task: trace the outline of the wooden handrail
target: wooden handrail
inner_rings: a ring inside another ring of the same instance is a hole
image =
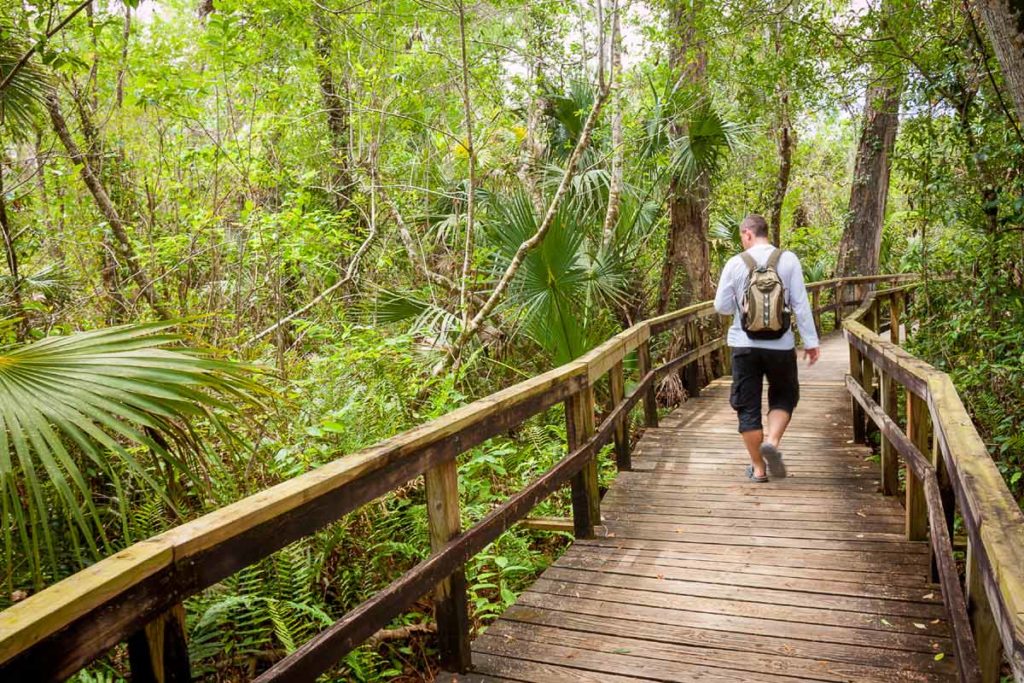
[[[887,301],[897,326],[903,296],[916,284],[868,294],[860,307],[841,323],[851,351],[851,373],[846,381],[855,405],[855,434],[860,417],[867,414],[882,432],[882,491],[895,494],[897,470],[886,454],[895,450],[909,465],[906,485],[907,535],[913,540],[921,540],[929,529],[946,604],[952,619],[961,668],[961,680],[999,681],[1000,650],[1005,651],[1016,681],[1024,683],[1024,515],[1008,488],[957,393],[949,376],[877,334],[880,305]],[[954,506],[959,510],[967,532],[969,548],[966,605],[960,607],[960,591],[948,539],[951,534]],[[904,434],[895,422],[894,383],[907,391],[908,434]],[[880,374],[881,407],[870,396],[874,368]],[[892,329],[890,337],[897,339],[898,329]]]
[[[426,476],[432,555],[262,675],[261,681],[283,675],[309,681],[433,587],[458,576],[467,560],[511,525],[523,519],[537,503],[567,484],[572,484],[574,525],[577,536],[587,536],[600,521],[595,455],[617,434],[617,464],[628,470],[627,415],[643,400],[646,425],[657,426],[655,387],[658,378],[709,356],[725,346],[724,336],[702,341],[695,325],[715,315],[712,302],[703,302],[631,326],[576,360],[478,400],[434,420],[284,482],[128,548],[0,612],[0,680],[45,680],[66,678],[118,643],[128,640],[133,670],[137,661],[170,669],[182,663],[159,661],[168,633],[181,630],[180,603],[192,595],[417,477]],[[457,487],[452,484],[456,455],[516,426],[560,402],[566,402],[571,438],[568,456],[471,528],[459,533]],[[454,581],[438,594],[439,635],[448,665],[464,669],[468,649],[458,645],[469,636],[464,613],[464,582]],[[651,335],[688,328],[692,346],[655,368],[651,361]],[[611,379],[614,404],[605,419],[595,428],[593,386],[607,374]],[[636,351],[642,376],[628,395],[621,387],[624,358]],[[910,275],[888,275],[810,283],[808,290],[847,283],[902,282]]]

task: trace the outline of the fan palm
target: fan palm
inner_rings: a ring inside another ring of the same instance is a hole
[[[732,121],[706,96],[694,97],[684,90],[675,90],[663,95],[652,87],[653,101],[644,123],[644,135],[641,146],[642,154],[651,158],[667,152],[668,159],[662,173],[691,182],[703,175],[710,177],[718,172],[727,154],[736,150],[742,143],[748,131],[744,126]]]
[[[9,137],[18,140],[24,138],[33,127],[33,123],[41,111],[49,83],[45,71],[33,63],[28,61],[14,76],[0,92],[0,127],[6,130]],[[0,21],[0,81],[4,80],[28,49],[28,43],[19,36],[11,26]]]
[[[518,307],[524,332],[550,354],[556,364],[564,363],[584,353],[603,337],[606,330],[601,329],[596,316],[602,305],[613,302],[622,295],[625,275],[618,249],[601,250],[593,248],[593,241],[588,239],[585,202],[569,201],[561,205],[543,242],[527,255],[510,289],[509,306]],[[495,248],[495,266],[503,271],[520,245],[535,233],[538,221],[532,202],[523,191],[495,202],[491,210],[492,219],[488,224],[488,238]]]
[[[171,479],[181,476],[196,482],[205,449],[191,423],[201,419],[212,425],[233,446],[238,439],[221,421],[217,414],[237,412],[239,406],[254,403],[263,392],[251,377],[251,368],[188,349],[170,347],[181,340],[167,331],[168,323],[123,326],[56,337],[0,349],[0,527],[3,531],[8,582],[15,571],[14,546],[19,546],[18,560],[27,561],[37,586],[42,584],[45,571],[58,576],[67,565],[60,562],[55,535],[60,532],[69,544],[79,565],[113,551],[109,522],[118,522],[123,540],[130,540],[128,499],[139,487],[161,498],[169,509],[176,510],[179,503],[157,479],[161,474]],[[100,495],[116,501],[115,520],[95,503]]]

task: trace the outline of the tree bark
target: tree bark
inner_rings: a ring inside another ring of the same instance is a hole
[[[1001,67],[1005,83],[1013,98],[1018,119],[1024,126],[1024,0],[976,0],[976,4],[985,23],[996,55]]]
[[[837,274],[843,276],[876,274],[878,270],[882,230],[889,186],[891,158],[898,126],[898,109],[903,86],[902,80],[884,79],[868,87],[866,94],[862,129],[857,152],[847,220],[840,244]]]
[[[771,205],[769,222],[773,244],[781,247],[781,219],[782,209],[789,183],[792,165],[793,131],[789,114],[789,92],[784,74],[779,80],[776,90],[778,95],[778,123],[775,133],[776,144],[779,155],[779,168]],[[780,13],[775,25],[773,36],[776,59],[780,59],[782,51],[782,14]]]
[[[708,239],[708,208],[711,192],[710,180],[702,174],[692,182],[678,176],[671,178],[669,200],[670,223],[657,309],[659,314],[666,313],[673,302],[673,291],[677,290],[675,305],[679,306],[713,297],[713,290],[710,275],[710,261]],[[705,79],[707,57],[703,39],[698,36],[695,19],[702,6],[701,1],[689,2],[678,0],[671,7],[671,33],[677,38],[670,51],[670,63],[678,77],[679,87],[700,88]],[[680,124],[672,131],[675,138],[689,134],[685,124]],[[685,278],[682,283],[676,283],[680,269]]]
[[[99,178],[93,171],[88,158],[78,147],[71,135],[55,94],[50,94],[46,100],[46,106],[55,130],[63,145],[74,163],[79,167],[82,178],[93,197],[100,211],[107,221],[117,241],[121,255],[128,267],[131,277],[139,287],[140,293],[157,315],[166,320],[170,317],[159,300],[150,282],[139,264],[128,234],[126,224],[122,219]]]
[[[320,91],[327,117],[327,124],[331,148],[333,176],[331,180],[331,189],[336,209],[341,210],[351,201],[353,182],[350,165],[351,154],[349,137],[350,133],[349,111],[346,104],[338,92],[338,87],[332,67],[331,35],[327,23],[328,19],[322,11],[315,16],[316,30],[316,62]]]
[[[15,328],[18,341],[24,341],[28,331],[28,322],[24,312],[21,293],[21,281],[14,239],[14,234],[6,208],[6,202],[3,178],[3,164],[0,164],[0,231],[2,235],[7,263],[11,278],[11,302],[14,315],[20,318]]]
[[[612,108],[611,133],[612,155],[607,208],[603,226],[602,247],[607,249],[613,242],[621,204],[621,195],[624,182],[623,174],[624,162],[623,117],[619,80],[621,69],[621,61],[620,57],[621,45],[619,10],[618,2],[614,2],[613,7],[610,47],[610,63],[609,86],[611,90],[610,103]]]

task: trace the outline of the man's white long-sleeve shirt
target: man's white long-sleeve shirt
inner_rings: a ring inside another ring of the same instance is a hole
[[[716,311],[724,315],[734,314],[734,320],[728,332],[727,343],[732,348],[752,347],[779,350],[795,349],[795,341],[792,329],[787,330],[781,338],[772,340],[752,339],[742,330],[739,308],[739,303],[748,284],[749,270],[740,255],[735,255],[727,262],[720,276],[714,304]],[[784,252],[778,261],[778,272],[784,286],[787,301],[796,319],[804,348],[815,348],[820,346],[799,260],[793,252]],[[769,244],[757,244],[746,250],[760,266],[765,264],[775,247]]]

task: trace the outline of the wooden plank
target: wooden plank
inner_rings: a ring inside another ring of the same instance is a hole
[[[631,455],[628,430],[629,424],[629,415],[627,414],[617,423],[614,433],[614,438],[617,470],[622,471],[632,470]],[[610,402],[609,411],[613,410],[624,400],[625,392],[625,384],[623,363],[620,361],[613,366],[609,374],[610,396]]]
[[[598,649],[602,643],[613,643],[620,649],[648,657],[750,671],[812,677],[817,680],[883,680],[905,670],[948,675],[953,667],[952,661],[934,661],[934,652],[911,652],[805,641],[793,638],[786,627],[779,628],[774,637],[712,630],[702,630],[644,621],[636,618],[638,610],[620,610],[610,614],[596,615],[570,610],[582,601],[573,601],[564,612],[544,606],[512,606],[503,621],[497,624],[492,635],[498,637],[510,635],[515,639],[527,638],[534,642],[550,642],[549,636],[564,637],[563,644],[575,644],[582,649]],[[937,677],[925,677],[921,680],[941,680]],[[830,666],[821,667],[823,660]]]
[[[927,620],[944,618],[945,611],[940,599],[929,603],[859,597],[774,588],[767,585],[756,588],[741,586],[731,586],[693,580],[662,578],[599,572],[553,565],[543,575],[551,580],[564,581],[595,586],[628,587],[676,596],[683,595],[695,597],[712,598],[777,606],[814,608],[824,610],[865,613],[883,616],[898,616]]]
[[[477,649],[482,652],[502,656],[512,656],[532,661],[571,667],[600,675],[599,681],[606,675],[634,676],[633,680],[686,681],[696,680],[720,683],[736,683],[739,672],[735,669],[656,658],[639,644],[633,650],[629,647],[618,648],[614,640],[603,639],[591,634],[579,635],[571,631],[554,630],[544,632],[538,627],[517,630],[510,622],[503,622],[502,635],[486,633],[477,642]],[[770,683],[801,680],[796,678],[757,672],[743,672],[743,680]]]
[[[578,668],[573,658],[567,655],[562,658],[564,666],[514,657],[491,654],[485,651],[477,652],[474,660],[476,668],[480,671],[499,676],[516,676],[512,680],[536,683],[631,683],[654,680],[650,678],[638,678],[635,673],[620,676],[605,672],[596,672]],[[475,683],[477,678],[464,679]]]
[[[936,586],[924,583],[922,573],[911,568],[909,571],[901,566],[890,567],[867,564],[842,565],[838,561],[830,568],[807,568],[802,561],[788,562],[766,558],[764,562],[755,564],[735,557],[690,552],[678,554],[655,552],[642,552],[612,547],[574,546],[572,553],[578,556],[591,556],[601,558],[609,562],[627,562],[640,565],[661,566],[735,572],[767,577],[790,577],[875,585],[882,582],[897,586],[913,587],[921,590],[922,595],[936,591]]]
[[[768,585],[772,589],[817,594],[872,598],[900,601],[927,603],[937,605],[942,602],[941,594],[931,589],[911,588],[880,583],[871,584],[833,580],[775,575],[771,581],[765,581],[764,576],[734,571],[722,567],[700,568],[693,566],[682,568],[671,565],[654,566],[633,562],[630,558],[612,559],[606,556],[569,553],[558,559],[553,566],[603,573],[668,580],[679,580],[738,587],[759,588]]]
[[[556,517],[528,517],[520,522],[520,527],[533,530],[542,531],[574,533],[574,526],[572,518]]]
[[[736,616],[688,609],[683,605],[675,610],[629,600],[635,592],[604,589],[598,593],[574,594],[563,585],[556,592],[539,592],[532,589],[525,591],[516,605],[596,616],[607,616],[710,632],[759,636],[778,637],[782,634],[794,645],[817,650],[818,644],[823,645],[822,654],[836,646],[859,646],[887,652],[915,652],[919,653],[952,652],[952,645],[944,623],[935,624],[927,623],[929,631],[922,631],[913,627],[906,631],[824,625],[797,621],[781,621],[745,615]]]
[[[714,619],[721,617],[766,620],[777,628],[791,628],[792,624],[815,625],[829,628],[833,627],[855,631],[877,631],[881,636],[897,638],[899,634],[919,636],[926,635],[913,624],[922,623],[920,617],[912,617],[840,610],[802,604],[798,606],[764,602],[749,602],[736,599],[647,590],[629,585],[628,581],[606,581],[601,585],[551,579],[544,575],[530,588],[530,592],[596,600],[625,605],[639,605],[666,611],[666,618],[679,612],[709,616],[688,618]],[[931,620],[924,622],[936,638],[948,638],[948,627],[941,619],[935,623]],[[869,634],[865,633],[864,638],[874,638]]]
[[[594,526],[600,524],[601,519],[596,454],[585,462],[579,472],[574,475],[571,481],[574,532],[577,538],[591,538],[594,534]],[[572,452],[588,441],[594,433],[594,396],[592,388],[588,387],[567,399],[565,409],[567,420],[568,450]]]
[[[948,376],[936,373],[929,381],[929,404],[935,419],[935,432],[954,487],[977,567],[976,578],[984,587],[1004,651],[1016,679],[1024,682],[1024,515],[1014,500],[969,417]]]
[[[899,485],[898,476],[899,462],[897,453],[890,439],[883,433],[881,437],[881,458],[880,467],[882,494],[889,496],[897,495]],[[881,406],[886,415],[895,420],[898,413],[897,404],[896,385],[890,376],[883,371],[881,377],[880,387],[881,397]]]
[[[851,665],[838,661],[814,660],[793,656],[677,644],[668,645],[652,640],[558,628],[543,623],[545,612],[536,609],[531,623],[499,622],[487,634],[488,641],[497,643],[510,637],[522,649],[522,641],[527,641],[530,652],[547,649],[549,645],[568,646],[586,652],[586,667],[601,667],[608,652],[617,650],[643,659],[646,667],[657,664],[674,673],[672,680],[694,680],[680,676],[695,677],[692,671],[694,667],[708,668],[710,675],[731,676],[754,681],[777,676],[833,681],[868,680],[884,680],[884,675],[893,676],[896,672],[892,669]],[[938,681],[946,677],[932,672],[900,670],[901,680]],[[577,617],[572,623],[588,622],[587,617]],[[647,634],[642,625],[636,625],[637,632]],[[916,655],[906,655],[911,659]]]
[[[186,636],[185,613],[184,606],[179,603],[172,608],[149,623],[129,638],[128,649],[132,683],[187,683],[192,680]]]
[[[436,586],[434,593],[434,601],[441,666],[462,673],[468,671],[471,665],[470,636],[470,624],[466,591],[465,567],[459,566]],[[437,552],[459,534],[461,529],[457,466],[454,460],[441,463],[425,473],[425,490],[431,551]]]
[[[784,548],[763,548],[707,543],[683,543],[614,537],[589,541],[578,541],[573,547],[599,542],[603,547],[658,553],[673,557],[703,554],[749,562],[761,562],[767,566],[776,565],[826,568],[847,567],[866,571],[881,566],[916,572],[923,580],[928,574],[928,556],[922,553],[898,554],[865,550],[828,549],[824,550],[806,550],[796,553]]]
[[[658,424],[657,404],[654,381],[650,381],[646,386],[643,394],[645,421],[646,428],[656,428]],[[638,353],[638,368],[640,376],[643,377],[649,374],[653,368],[651,360],[650,351],[649,340],[643,340],[637,349]]]
[[[0,612],[0,662],[8,662],[18,654],[57,632],[76,619],[101,607],[113,598],[170,566],[173,558],[173,547],[165,540],[147,540],[133,545],[99,562]]]
[[[980,676],[983,683],[998,683],[1001,677],[1001,670],[1003,650],[998,628],[989,603],[976,552],[970,543],[968,545],[966,568],[966,579],[968,607],[979,662]]]
[[[927,539],[927,506],[920,474],[915,472],[913,466],[907,469],[906,484],[906,511],[907,539],[914,541]],[[931,430],[927,404],[915,395],[907,392],[907,437],[921,453],[930,452]]]

